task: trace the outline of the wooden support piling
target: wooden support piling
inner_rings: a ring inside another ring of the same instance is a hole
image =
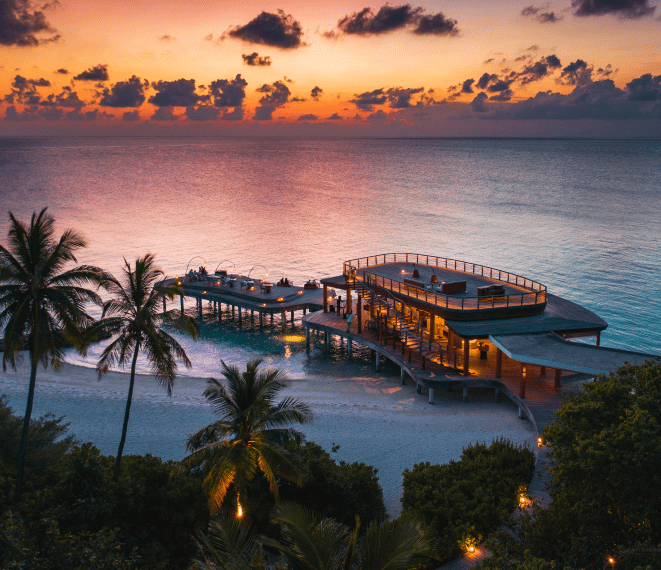
[[[469,358],[470,342],[468,338],[463,339],[464,348],[464,352],[463,359],[464,360],[463,367],[463,375],[469,375]]]
[[[501,378],[502,376],[502,361],[503,353],[501,349],[497,347],[496,364],[496,370],[495,377],[497,378]]]

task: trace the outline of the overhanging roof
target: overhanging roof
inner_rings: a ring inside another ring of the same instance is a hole
[[[626,363],[635,364],[640,364],[647,360],[654,358],[654,355],[644,353],[597,346],[568,341],[553,333],[539,333],[541,334],[497,335],[488,336],[490,341],[511,359],[521,362],[565,370],[570,370],[595,375],[613,372]]]

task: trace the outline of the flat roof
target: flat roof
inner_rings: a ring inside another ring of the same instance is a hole
[[[546,308],[541,314],[489,320],[460,321],[456,320],[446,320],[446,325],[461,337],[474,338],[478,337],[485,338],[491,335],[502,335],[525,334],[549,332],[563,333],[582,332],[597,332],[606,329],[609,324],[591,311],[577,304],[557,296],[547,293],[547,301]]]
[[[568,341],[553,333],[540,333],[536,334],[498,335],[488,336],[490,340],[510,358],[520,362],[597,375],[615,371],[626,363],[633,364],[641,364],[646,360],[653,359],[654,355],[638,352],[584,344]]]

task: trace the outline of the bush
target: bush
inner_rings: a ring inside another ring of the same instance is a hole
[[[657,361],[639,365],[625,365],[615,374],[599,377],[596,381],[586,384],[583,392],[571,397],[555,414],[555,419],[545,430],[544,437],[552,449],[552,459],[550,491],[552,501],[548,508],[537,512],[534,518],[516,530],[521,538],[519,551],[513,550],[509,559],[520,560],[522,551],[526,550],[543,559],[586,569],[602,569],[607,556],[612,556],[617,562],[617,568],[661,567],[661,398],[661,364]]]
[[[348,463],[342,461],[338,463],[320,446],[311,441],[299,446],[293,442],[289,447],[293,461],[303,473],[303,483],[302,488],[286,480],[279,479],[278,484],[281,501],[294,502],[305,506],[325,517],[330,517],[350,527],[354,527],[356,515],[360,517],[361,525],[365,527],[371,522],[385,517],[385,508],[382,491],[377,478],[378,469],[360,462]],[[272,535],[277,530],[270,523],[270,513],[275,504],[265,479],[258,473],[241,503],[252,523],[259,532]],[[235,499],[233,493],[229,493],[222,508],[235,511]]]
[[[405,470],[404,475],[402,504],[404,509],[420,517],[431,529],[434,534],[438,555],[441,560],[448,560],[462,553],[460,544],[468,539],[480,539],[486,537],[510,517],[517,505],[517,492],[521,486],[528,486],[534,472],[535,456],[531,450],[502,439],[494,441],[488,448],[485,444],[476,444],[464,449],[460,461],[453,461],[445,465],[432,465],[428,462],[418,464],[411,470]]]

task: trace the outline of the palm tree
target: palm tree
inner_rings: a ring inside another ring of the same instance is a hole
[[[353,531],[331,518],[322,518],[302,506],[290,503],[275,508],[273,521],[280,525],[281,542],[265,538],[261,539],[264,544],[278,549],[290,568],[296,570],[405,570],[422,561],[434,558],[428,531],[407,513],[392,521],[372,522],[359,538],[358,533],[360,525],[358,518]]]
[[[182,346],[169,334],[162,329],[160,325],[171,325],[197,339],[199,328],[194,319],[175,310],[158,310],[165,299],[171,300],[182,293],[178,286],[164,284],[165,278],[162,270],[155,266],[155,256],[147,253],[144,257],[136,259],[134,270],[125,258],[121,281],[110,274],[103,285],[114,297],[103,304],[103,318],[90,329],[92,334],[103,331],[116,336],[104,350],[97,364],[97,369],[100,378],[111,367],[118,365],[124,367],[131,358],[130,380],[121,438],[114,468],[114,479],[118,480],[122,455],[125,444],[135,379],[138,356],[142,349],[150,364],[157,381],[162,384],[171,396],[177,370],[177,360],[182,361],[188,369],[192,366]]]
[[[56,240],[53,219],[44,207],[39,214],[33,213],[29,226],[18,220],[10,213],[10,228],[8,234],[8,249],[0,245],[0,328],[4,328],[3,371],[9,363],[14,369],[21,357],[21,353],[26,347],[29,354],[31,369],[27,403],[19,449],[16,480],[16,500],[20,499],[26,448],[33,404],[38,365],[58,367],[62,361],[67,341],[83,352],[85,340],[82,330],[94,321],[84,309],[88,302],[100,304],[101,298],[85,286],[102,284],[107,275],[97,267],[82,265],[67,270],[63,268],[70,262],[76,263],[75,253],[87,245],[85,239],[78,233],[69,228]]]
[[[205,464],[207,471],[205,486],[209,495],[209,507],[213,515],[220,507],[232,483],[237,491],[238,513],[241,517],[240,497],[245,495],[247,485],[261,470],[277,503],[279,496],[276,476],[280,476],[297,484],[302,485],[301,475],[290,460],[289,453],[280,445],[292,440],[302,441],[303,435],[290,426],[297,424],[303,424],[312,422],[312,414],[307,404],[288,396],[275,404],[275,398],[286,385],[285,375],[278,370],[270,369],[258,372],[262,359],[248,361],[245,373],[241,373],[236,366],[229,366],[222,362],[221,371],[227,381],[227,388],[217,379],[210,378],[204,395],[221,417],[218,421],[202,429],[190,437],[186,448],[193,453],[184,459],[183,465]]]

